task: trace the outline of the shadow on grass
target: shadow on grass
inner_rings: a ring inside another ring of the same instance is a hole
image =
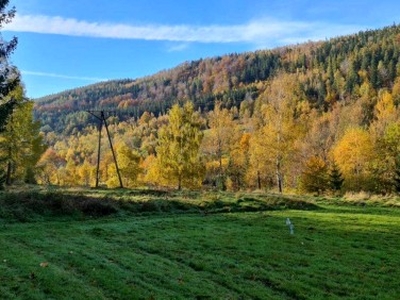
[[[96,218],[114,215],[139,214],[174,213],[198,213],[204,215],[215,213],[234,212],[243,212],[288,209],[302,209],[306,210],[317,209],[317,205],[300,199],[280,196],[263,197],[251,196],[236,197],[227,194],[222,197],[211,194],[172,192],[160,190],[122,190],[97,190],[77,191],[73,192],[57,190],[53,191],[34,190],[28,191],[10,191],[0,193],[0,219],[8,221],[27,222],[57,217]]]
[[[22,192],[9,192],[0,194],[0,219],[10,220],[24,222],[31,221],[45,217],[50,217],[73,216],[80,217],[84,216],[97,217],[105,216],[117,213],[118,209],[113,200],[105,198],[103,199],[77,194],[65,194],[58,192],[44,192],[34,191],[30,192],[24,191]]]

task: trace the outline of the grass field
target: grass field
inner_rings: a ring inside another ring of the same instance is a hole
[[[104,211],[91,203],[92,211],[79,213],[71,209],[70,194],[52,194],[47,198],[38,194],[5,194],[1,195],[0,256],[0,299],[400,299],[400,209],[380,206],[328,205],[326,201],[312,203],[266,196],[218,195],[188,195],[151,194],[130,192],[120,192],[101,200],[108,203]],[[52,202],[49,209],[40,209],[34,206],[37,199]],[[289,217],[295,226],[293,236],[284,222]],[[27,209],[19,207],[12,209],[19,200]],[[87,202],[86,197],[75,201]],[[63,201],[53,200],[59,196]]]

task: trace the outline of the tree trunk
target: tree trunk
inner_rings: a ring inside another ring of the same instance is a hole
[[[281,193],[282,195],[283,189],[283,183],[281,169],[281,160],[279,156],[276,161],[276,169],[277,181],[279,193]]]
[[[182,188],[182,177],[180,174],[178,177],[178,190],[179,192]]]
[[[278,182],[278,189],[280,194],[284,193],[283,192],[283,185],[282,178],[281,174],[277,174]]]
[[[5,181],[6,185],[11,185],[11,177],[12,169],[12,165],[11,161],[8,161],[7,168],[6,176],[6,180]]]

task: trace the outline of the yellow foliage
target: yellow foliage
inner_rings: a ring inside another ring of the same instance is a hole
[[[369,134],[368,131],[358,127],[348,129],[342,138],[333,149],[332,153],[335,161],[337,163],[345,178],[353,176],[359,176],[368,174],[371,160],[372,162],[374,155],[374,151],[373,143]]]
[[[157,164],[158,163],[157,158],[153,155],[148,155],[144,160],[141,165],[141,168],[144,170],[143,181],[150,185],[157,186],[155,185],[160,185],[165,183],[163,180],[162,176],[160,176],[159,167]]]
[[[395,122],[398,118],[398,113],[394,103],[394,101],[392,96],[389,92],[385,91],[381,94],[377,103],[376,103],[374,111],[375,115],[375,119],[372,123],[370,127],[370,131],[375,140],[379,139],[384,133],[389,125]]]
[[[95,171],[96,171],[94,166],[90,165],[86,159],[83,164],[79,167],[78,168],[78,173],[80,177],[80,181],[83,185],[88,186],[90,186],[95,180],[95,175],[96,175]]]

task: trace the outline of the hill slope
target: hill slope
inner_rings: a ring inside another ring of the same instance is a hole
[[[213,108],[215,100],[221,100],[226,107],[239,106],[243,101],[252,102],[259,94],[258,82],[267,80],[279,73],[295,73],[305,75],[300,78],[301,87],[312,106],[325,110],[334,102],[354,98],[363,82],[368,81],[376,91],[382,88],[393,87],[397,73],[400,68],[399,62],[400,50],[400,26],[393,25],[382,29],[361,32],[357,34],[337,38],[322,42],[314,42],[274,49],[215,57],[184,63],[170,70],[162,71],[152,76],[134,80],[128,79],[104,82],[37,99],[34,116],[42,121],[44,131],[54,131],[59,134],[69,134],[83,128],[93,121],[85,111],[96,107],[118,109],[118,116],[121,121],[133,116],[138,117],[145,111],[151,112],[157,115],[165,113],[172,103],[186,98],[194,102],[195,106],[207,111]]]

